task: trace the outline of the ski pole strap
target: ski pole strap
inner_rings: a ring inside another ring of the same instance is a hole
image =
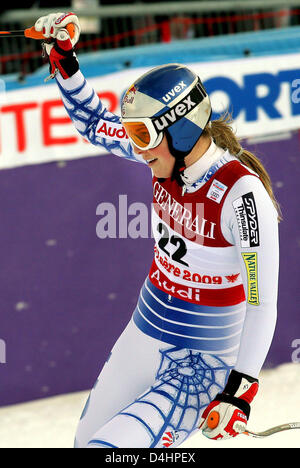
[[[235,406],[242,411],[243,411],[247,418],[248,419],[250,415],[250,404],[246,402],[246,401],[234,396],[229,395],[224,393],[221,393],[216,396],[215,400],[222,402],[231,404]]]

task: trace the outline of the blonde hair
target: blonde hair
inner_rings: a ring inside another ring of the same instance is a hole
[[[278,221],[282,221],[282,216],[280,207],[274,195],[270,177],[262,162],[254,154],[247,150],[243,149],[238,138],[234,132],[231,125],[232,121],[232,116],[228,113],[224,113],[218,120],[212,121],[206,126],[202,134],[204,136],[212,138],[217,146],[227,150],[239,159],[241,163],[253,170],[259,177],[272,201],[278,213]]]

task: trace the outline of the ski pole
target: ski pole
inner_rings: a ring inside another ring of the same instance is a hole
[[[0,31],[0,38],[3,37],[25,37],[40,40],[46,39],[41,31],[36,31],[33,25],[31,28],[28,28],[24,30],[6,31]],[[68,24],[66,27],[71,39],[74,37],[75,33],[75,28],[73,24]]]

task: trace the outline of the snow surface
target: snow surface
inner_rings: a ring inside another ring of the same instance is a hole
[[[86,391],[44,399],[18,405],[0,408],[0,448],[72,448],[74,436],[79,418],[88,395],[90,391]],[[288,363],[274,369],[262,371],[260,375],[260,390],[252,406],[252,412],[248,426],[249,430],[256,431],[261,431],[283,423],[300,421],[300,364],[294,363]],[[300,448],[300,429],[291,430],[262,439],[256,439],[242,435],[228,441],[212,441],[204,437],[200,432],[189,439],[179,449],[190,448]]]

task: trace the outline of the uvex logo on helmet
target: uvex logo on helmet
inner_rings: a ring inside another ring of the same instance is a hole
[[[189,95],[175,106],[171,109],[155,119],[153,122],[157,130],[161,131],[174,123],[179,120],[191,111],[198,103],[191,100],[191,95]]]
[[[164,95],[162,98],[165,102],[168,102],[184,89],[187,85],[183,82],[185,81],[181,81],[181,82]]]

